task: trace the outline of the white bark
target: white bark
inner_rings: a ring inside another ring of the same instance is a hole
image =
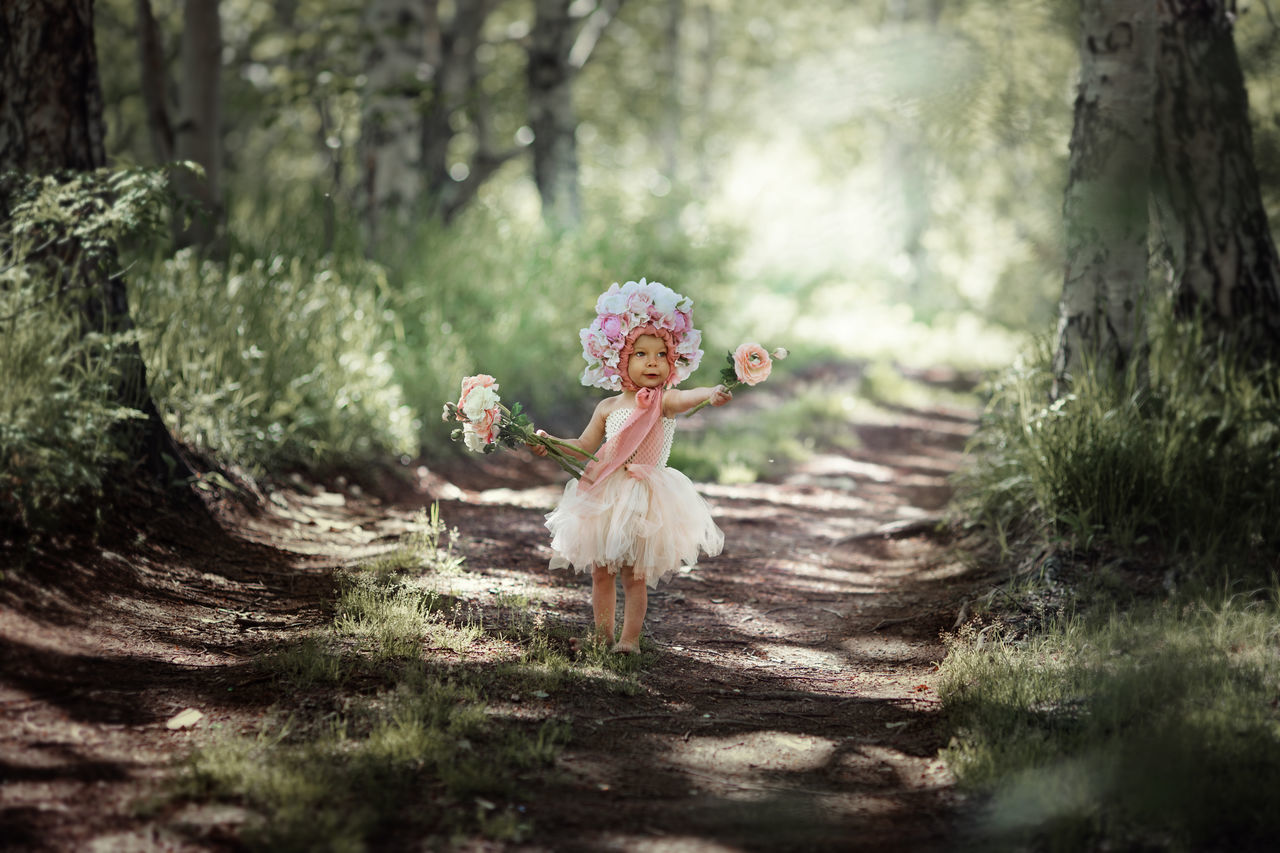
[[[421,105],[425,83],[439,70],[425,62],[427,6],[422,0],[371,0],[365,7],[364,26],[367,43],[364,65],[366,82],[362,98],[361,135],[359,154],[363,173],[363,215],[366,245],[374,248],[392,227],[404,224],[421,200],[426,183],[422,160],[422,140],[423,126]]]
[[[535,21],[530,33],[528,53],[528,110],[530,126],[534,134],[532,146],[534,178],[541,197],[544,219],[555,228],[570,228],[576,226],[581,218],[576,141],[577,120],[572,100],[572,81],[576,70],[569,61],[575,38],[575,23],[569,16],[570,0],[535,0]]]
[[[1275,347],[1280,337],[1280,264],[1260,195],[1249,122],[1246,90],[1234,44],[1229,3],[1161,0],[1157,72],[1159,85],[1156,107],[1160,227],[1173,265],[1175,305],[1184,316],[1199,315],[1213,333],[1228,332],[1238,336],[1243,347]]]
[[[1098,370],[1123,370],[1134,353],[1141,299],[1148,277],[1148,199],[1154,140],[1153,109],[1155,78],[1156,9],[1151,0],[1083,0],[1080,46],[1081,72],[1070,151],[1069,175],[1064,201],[1066,236],[1066,265],[1059,317],[1055,370],[1059,382],[1068,382],[1087,355],[1095,357]]]

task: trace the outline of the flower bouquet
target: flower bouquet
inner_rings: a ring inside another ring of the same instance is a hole
[[[512,449],[522,444],[546,446],[547,455],[575,478],[581,478],[585,464],[576,454],[582,452],[569,443],[538,432],[518,401],[509,408],[503,405],[498,394],[499,385],[491,375],[479,374],[462,379],[460,397],[457,403],[445,402],[442,420],[446,422],[461,421],[464,426],[453,431],[450,437],[456,441],[461,440],[470,451],[491,453],[500,445]],[[565,452],[568,447],[573,453]],[[596,457],[586,454],[592,460]]]
[[[789,354],[785,348],[779,347],[770,353],[757,343],[744,343],[734,351],[727,354],[727,365],[721,369],[720,382],[726,389],[731,391],[743,385],[754,386],[768,378],[772,369],[772,360],[784,360]],[[688,410],[686,415],[691,415],[710,404],[709,399]]]

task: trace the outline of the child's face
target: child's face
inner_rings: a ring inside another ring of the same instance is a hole
[[[646,334],[636,337],[627,367],[629,379],[639,388],[659,388],[665,386],[670,374],[670,365],[667,358],[667,346],[661,338]]]

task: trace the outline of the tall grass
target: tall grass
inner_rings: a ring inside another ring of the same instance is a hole
[[[961,505],[1005,540],[1019,531],[1067,539],[1078,548],[1105,541],[1126,551],[1150,543],[1170,557],[1209,570],[1229,563],[1237,572],[1249,568],[1265,575],[1276,567],[1273,556],[1280,541],[1280,437],[1280,375],[1271,367],[1244,369],[1214,343],[1202,340],[1193,326],[1164,319],[1152,336],[1150,358],[1118,377],[1101,378],[1091,370],[1080,371],[1067,395],[1050,402],[1050,347],[1045,342],[991,385],[991,403],[971,447],[975,464],[958,480]]]
[[[1280,627],[1280,608],[1274,591],[1264,596],[1238,596],[1213,603],[1163,603],[1100,618],[1078,617],[1039,637],[1017,643],[1003,641],[996,632],[952,638],[939,689],[956,738],[944,755],[964,788],[985,795],[978,846],[1067,850],[1094,849],[1263,850],[1280,837],[1280,812],[1273,806],[1280,781]]]
[[[414,414],[404,400],[391,364],[396,330],[395,318],[385,294],[386,281],[372,264],[278,256],[265,259],[236,256],[225,263],[201,259],[186,250],[157,264],[134,282],[134,309],[157,402],[179,438],[220,458],[261,471],[291,466],[314,466],[417,451]]]
[[[103,483],[124,456],[113,437],[116,424],[141,414],[118,403],[115,353],[130,343],[132,335],[84,334],[68,298],[50,298],[57,285],[21,262],[0,257],[0,372],[4,386],[0,398],[0,531],[10,524],[31,528],[45,527],[70,506],[101,493]]]
[[[97,496],[123,460],[117,425],[142,414],[122,404],[120,366],[138,341],[133,333],[105,333],[84,321],[83,304],[93,295],[84,291],[107,275],[120,274],[114,265],[116,243],[155,232],[165,182],[162,174],[138,170],[35,176],[0,174],[0,191],[7,216],[0,229],[0,529],[53,527],[61,513],[82,501]]]

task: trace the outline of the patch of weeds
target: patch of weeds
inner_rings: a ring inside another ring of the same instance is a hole
[[[181,796],[236,801],[255,814],[240,839],[253,850],[358,850],[381,838],[387,826],[408,824],[417,832],[439,835],[480,832],[500,840],[521,840],[530,829],[509,799],[519,792],[521,772],[546,767],[569,735],[566,725],[552,720],[533,730],[488,716],[476,688],[447,679],[417,663],[403,668],[395,688],[352,703],[344,714],[318,714],[311,719],[287,718],[268,723],[257,737],[219,737],[191,754],[178,790]]]
[[[1280,535],[1274,521],[1280,508],[1280,372],[1273,366],[1250,368],[1220,342],[1207,339],[1198,324],[1175,321],[1166,306],[1151,322],[1149,354],[1120,375],[1101,374],[1088,365],[1077,371],[1069,392],[1052,401],[1052,347],[1046,337],[1012,368],[989,383],[990,404],[970,447],[975,463],[957,478],[958,505],[1003,543],[1018,539],[1028,528],[1068,540],[1078,551],[1104,546],[1132,556],[1157,546],[1173,560],[1206,577],[1217,577],[1224,567],[1265,580],[1275,571]]]
[[[450,618],[446,620],[443,614],[436,615],[428,622],[426,635],[428,643],[432,648],[448,650],[456,654],[460,654],[473,645],[485,634],[483,619],[478,610],[471,608],[464,613],[459,609],[454,609]]]
[[[950,640],[939,690],[955,737],[944,755],[964,788],[987,795],[982,845],[1043,849],[1155,848],[1180,850],[1265,848],[1280,832],[1280,816],[1271,802],[1280,783],[1280,717],[1275,708],[1280,685],[1280,608],[1273,594],[1237,596],[1215,604],[1189,600],[1137,606],[1131,613],[1061,621],[1050,633],[1011,643],[995,629],[970,628]]]
[[[448,528],[439,516],[438,501],[432,503],[429,510],[420,510],[414,515],[407,532],[400,537],[396,547],[359,565],[359,570],[373,574],[379,582],[386,582],[390,577],[412,571],[442,575],[453,575],[461,572],[465,559],[453,550],[459,534],[456,528]]]
[[[415,514],[411,529],[402,539],[402,546],[410,551],[423,557],[426,570],[438,574],[446,575],[459,573],[465,561],[461,555],[454,554],[453,547],[459,536],[457,528],[448,528],[440,518],[438,500],[431,504],[429,511],[420,510]]]
[[[335,611],[333,630],[338,637],[356,641],[360,650],[368,654],[376,661],[411,659],[420,655],[422,642],[432,623],[431,615],[447,607],[450,599],[433,590],[420,589],[390,576],[381,579],[375,574],[357,572],[339,575],[340,594]]]
[[[258,668],[296,686],[341,685],[350,675],[355,667],[355,662],[334,649],[332,643],[316,633],[309,633],[293,644],[282,644],[255,662]]]

